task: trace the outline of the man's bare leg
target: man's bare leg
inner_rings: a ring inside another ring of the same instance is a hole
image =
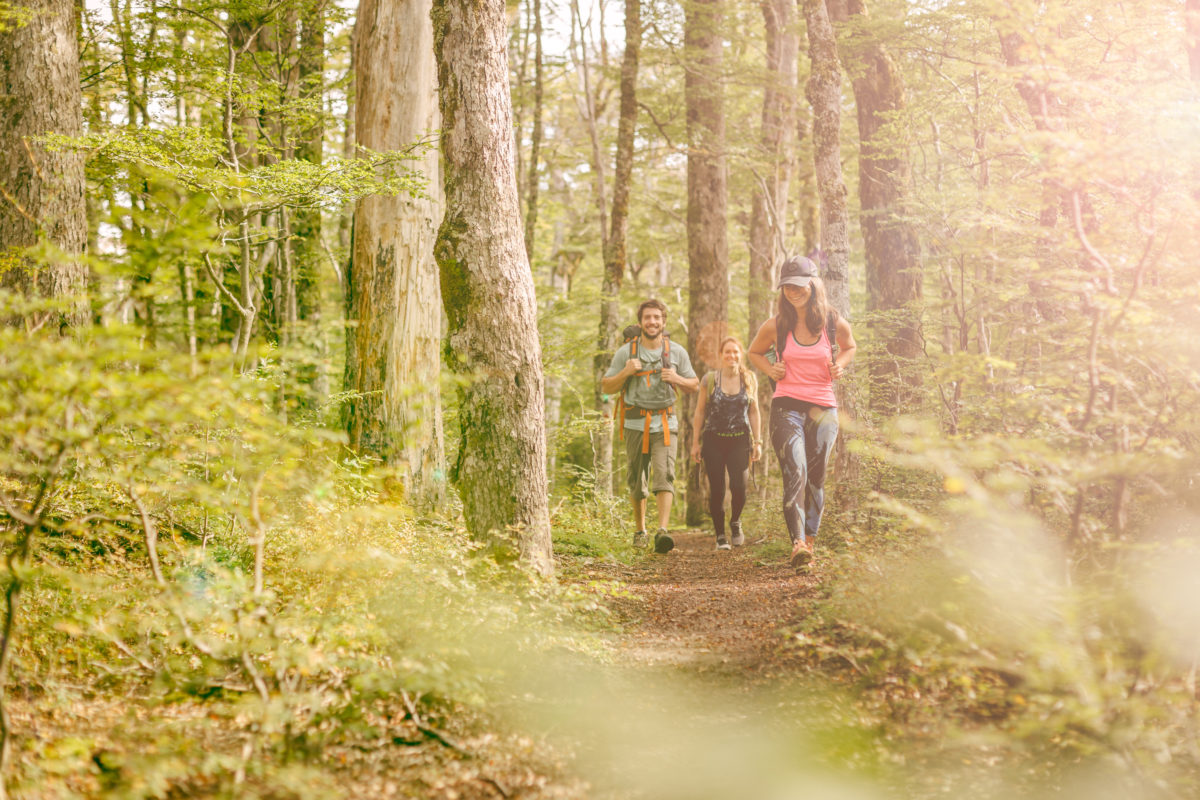
[[[662,554],[670,551],[674,546],[674,540],[666,533],[674,493],[666,491],[656,493],[656,504],[658,513],[659,529],[654,538],[654,548],[656,553]]]
[[[659,528],[666,529],[668,525],[673,499],[673,492],[665,491],[656,493],[656,502],[658,517]]]
[[[648,537],[645,531],[646,498],[639,498],[631,494],[631,503],[636,527],[633,539],[633,544],[635,548],[643,548],[647,546],[648,542]]]

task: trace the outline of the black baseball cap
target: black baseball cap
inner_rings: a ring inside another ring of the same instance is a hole
[[[787,259],[782,265],[780,271],[780,276],[777,289],[781,289],[786,285],[791,285],[802,287],[810,285],[813,278],[818,277],[818,267],[811,259],[798,255]]]

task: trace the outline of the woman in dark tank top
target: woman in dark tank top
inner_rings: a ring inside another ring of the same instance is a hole
[[[693,439],[691,454],[695,462],[704,464],[710,486],[709,509],[716,535],[717,550],[729,550],[731,546],[741,546],[745,541],[739,518],[746,501],[745,477],[749,462],[759,460],[762,451],[759,412],[756,400],[757,388],[755,379],[742,362],[743,349],[736,337],[726,337],[720,344],[722,368],[707,374],[703,379],[693,420]],[[724,501],[727,473],[731,495],[730,540],[725,535]]]

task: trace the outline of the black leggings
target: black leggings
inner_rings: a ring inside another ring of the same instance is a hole
[[[710,491],[709,508],[717,537],[725,537],[724,507],[725,475],[728,470],[731,496],[731,523],[738,522],[746,500],[746,475],[749,464],[751,439],[749,433],[743,433],[736,436],[722,436],[706,432],[702,439],[702,457],[708,478]]]

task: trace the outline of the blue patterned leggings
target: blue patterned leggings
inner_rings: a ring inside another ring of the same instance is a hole
[[[779,402],[774,402],[771,411],[771,441],[781,467],[783,482],[783,512],[792,543],[816,538],[823,513],[824,499],[824,484],[829,458],[838,433],[837,409],[810,406],[807,412],[783,408]]]

